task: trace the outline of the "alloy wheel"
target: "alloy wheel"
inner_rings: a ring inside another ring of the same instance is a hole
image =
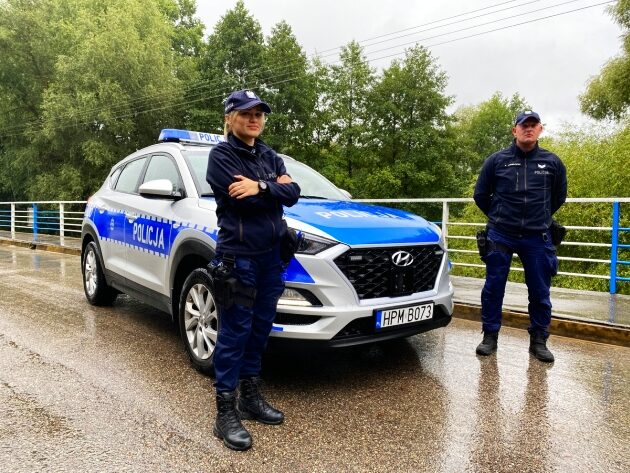
[[[205,360],[209,358],[214,351],[216,345],[218,326],[218,317],[217,308],[211,292],[205,285],[198,283],[191,287],[186,297],[184,316],[184,326],[186,333],[186,337],[191,351],[198,359]]]

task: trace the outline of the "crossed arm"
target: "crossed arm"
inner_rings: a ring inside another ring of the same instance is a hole
[[[229,185],[228,190],[229,196],[238,199],[256,195],[260,192],[258,182],[241,175],[234,175],[235,181]],[[281,184],[289,184],[293,182],[290,176],[285,174],[280,176],[276,179],[276,183]]]

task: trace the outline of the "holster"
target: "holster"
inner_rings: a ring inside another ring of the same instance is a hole
[[[488,247],[487,230],[483,229],[476,233],[476,239],[478,251],[481,258],[485,257],[488,252]]]
[[[504,253],[510,254],[514,253],[514,250],[500,242],[495,242],[489,239],[488,238],[488,232],[486,227],[486,229],[478,231],[476,235],[477,246],[479,254],[482,259],[486,256],[492,251],[498,251]]]
[[[216,304],[223,309],[229,309],[235,304],[241,305],[247,308],[252,308],[256,299],[257,291],[255,287],[243,285],[233,274],[234,264],[234,257],[226,255],[221,263],[217,265],[211,263],[208,268],[214,284],[214,296]]]

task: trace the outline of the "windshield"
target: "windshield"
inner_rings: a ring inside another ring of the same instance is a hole
[[[198,192],[200,196],[213,195],[212,189],[206,180],[206,176],[209,153],[208,147],[203,149],[193,150],[187,150],[182,152],[190,170]]]
[[[283,157],[288,174],[292,176],[293,180],[299,184],[301,189],[301,197],[308,198],[320,198],[332,200],[349,200],[349,197],[323,176],[311,168],[304,164],[291,158],[280,155]],[[193,176],[198,191],[200,196],[206,196],[213,195],[212,189],[206,180],[206,175],[209,152],[207,148],[202,150],[187,150],[183,153]]]

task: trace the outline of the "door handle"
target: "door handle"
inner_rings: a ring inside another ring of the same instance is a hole
[[[138,215],[134,213],[126,213],[125,215],[129,223],[133,223],[138,217]]]

